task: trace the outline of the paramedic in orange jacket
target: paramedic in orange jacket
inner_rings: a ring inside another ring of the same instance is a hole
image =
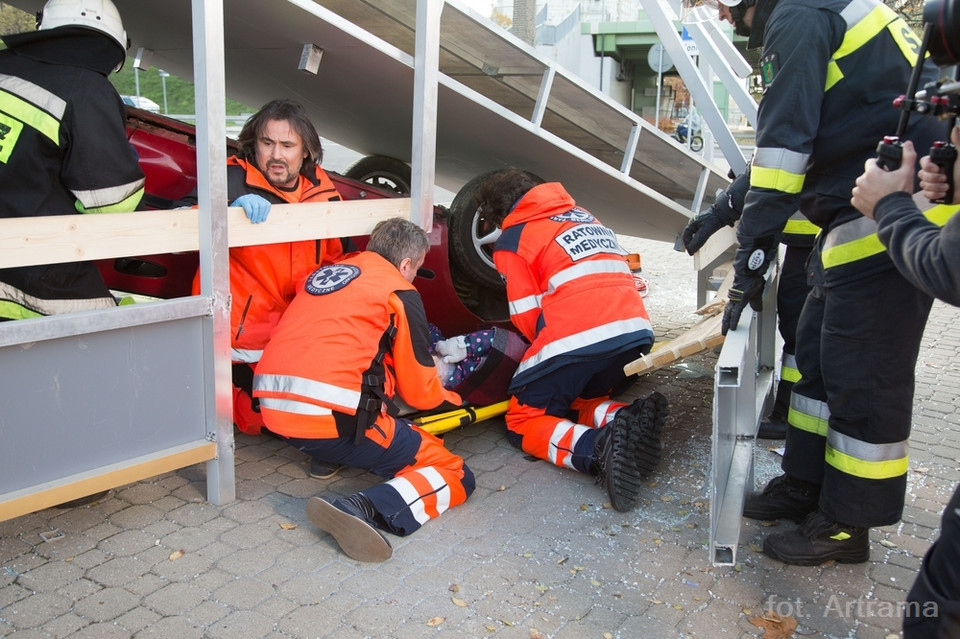
[[[653,471],[660,459],[660,434],[667,411],[666,399],[658,393],[629,405],[610,398],[627,387],[623,367],[649,351],[654,340],[651,324],[615,234],[575,202],[559,183],[545,183],[540,178],[516,168],[495,172],[478,187],[475,196],[482,218],[502,231],[494,246],[493,261],[505,280],[511,320],[530,344],[511,382],[507,422],[509,440],[526,452],[559,466],[594,475],[605,483],[614,508],[623,512],[635,507],[641,481]]]
[[[257,405],[250,394],[254,368],[274,326],[294,296],[297,282],[319,266],[334,263],[344,256],[344,241],[333,238],[230,248],[231,336],[234,389],[234,422],[241,431],[258,435],[263,424]],[[289,100],[277,99],[265,105],[245,123],[238,137],[238,153],[227,159],[227,194],[232,206],[242,206],[249,219],[256,224],[266,220],[272,203],[297,203],[341,200],[336,187],[320,166],[323,153],[320,138],[302,106]],[[195,205],[197,201],[195,192],[177,204]],[[194,283],[194,293],[199,292],[199,273]]]
[[[366,250],[335,265],[318,268],[302,283],[265,349],[254,380],[254,396],[259,399],[266,427],[302,451],[325,462],[368,470],[390,481],[330,502],[314,497],[307,504],[307,516],[316,526],[330,533],[348,556],[361,561],[382,561],[390,557],[393,549],[379,529],[404,537],[453,506],[463,503],[475,488],[474,476],[462,459],[445,449],[442,441],[403,418],[392,416],[395,396],[416,409],[454,409],[463,403],[459,395],[442,387],[431,355],[427,321],[421,299],[412,283],[430,245],[426,232],[408,220],[393,218],[379,223],[371,234]]]

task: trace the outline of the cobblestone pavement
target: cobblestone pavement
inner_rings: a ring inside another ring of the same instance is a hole
[[[709,562],[709,483],[713,353],[698,355],[639,379],[627,398],[661,390],[672,402],[661,467],[645,488],[642,505],[628,514],[609,509],[604,491],[590,477],[529,460],[506,442],[502,420],[491,420],[446,434],[447,446],[465,457],[477,478],[477,490],[469,500],[406,538],[392,537],[394,558],[381,564],[360,564],[342,555],[331,538],[313,528],[304,515],[305,501],[312,495],[346,495],[376,482],[370,474],[348,469],[326,482],[309,478],[304,455],[271,437],[237,436],[237,501],[218,507],[206,502],[203,464],[116,489],[94,504],[66,509],[53,508],[0,523],[0,636],[117,638],[385,637],[389,638],[462,637],[602,639],[760,637],[764,631],[750,622],[768,610],[800,621],[793,637],[899,637],[901,602],[938,527],[941,510],[958,479],[960,313],[938,302],[933,309],[919,364],[906,513],[901,524],[871,531],[872,553],[870,563],[802,568],[780,565],[757,552],[766,528],[744,521],[737,567],[714,568]],[[666,245],[629,240],[626,246],[643,254],[643,276],[649,280],[648,308],[661,336],[671,338],[696,321],[692,260]],[[778,472],[777,457],[764,441],[756,450],[758,483]]]

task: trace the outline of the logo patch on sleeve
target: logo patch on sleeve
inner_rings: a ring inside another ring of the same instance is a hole
[[[764,90],[773,81],[779,69],[779,65],[778,58],[776,53],[771,53],[762,57],[759,64],[762,83]]]
[[[359,276],[361,271],[357,266],[346,264],[335,264],[318,268],[307,279],[305,285],[305,291],[313,295],[325,295],[341,289]]]
[[[574,207],[574,208],[562,214],[551,216],[548,218],[554,221],[561,222],[588,223],[595,222],[595,218],[591,213],[578,207]]]

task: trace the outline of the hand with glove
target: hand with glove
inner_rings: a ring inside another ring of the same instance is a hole
[[[748,304],[756,311],[761,312],[766,270],[776,254],[777,243],[772,238],[763,238],[754,242],[752,246],[741,245],[737,252],[734,262],[735,277],[728,294],[728,301],[725,307],[720,332],[725,336],[729,330],[736,330],[742,313]]]
[[[235,199],[229,206],[241,206],[250,221],[254,224],[262,223],[267,219],[271,206],[270,202],[261,196],[250,193],[241,196]]]
[[[435,345],[435,349],[438,354],[442,356],[442,361],[448,363],[455,363],[463,360],[468,356],[465,337],[461,335],[447,339],[438,341]]]
[[[724,226],[732,227],[741,215],[746,192],[749,188],[749,170],[736,178],[725,191],[719,191],[714,204],[706,211],[700,213],[690,220],[683,232],[681,238],[685,249],[690,256],[697,252],[707,241],[714,234]]]

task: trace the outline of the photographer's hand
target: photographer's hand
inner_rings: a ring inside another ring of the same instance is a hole
[[[920,161],[921,168],[918,174],[924,197],[932,201],[941,200],[948,194],[949,182],[947,176],[942,173],[939,166],[930,160],[930,156],[924,156]],[[955,190],[952,201],[956,202],[960,201],[960,190],[955,187],[960,184],[960,163],[955,163],[954,168],[954,180]],[[955,146],[960,146],[960,126],[955,126],[951,133],[951,141]]]
[[[885,170],[878,165],[877,159],[873,158],[869,159],[865,162],[864,172],[856,181],[856,185],[852,191],[851,204],[864,215],[872,219],[876,203],[885,196],[897,191],[912,193],[917,157],[912,142],[908,141],[903,141],[902,150],[902,161],[898,169],[891,171]]]

